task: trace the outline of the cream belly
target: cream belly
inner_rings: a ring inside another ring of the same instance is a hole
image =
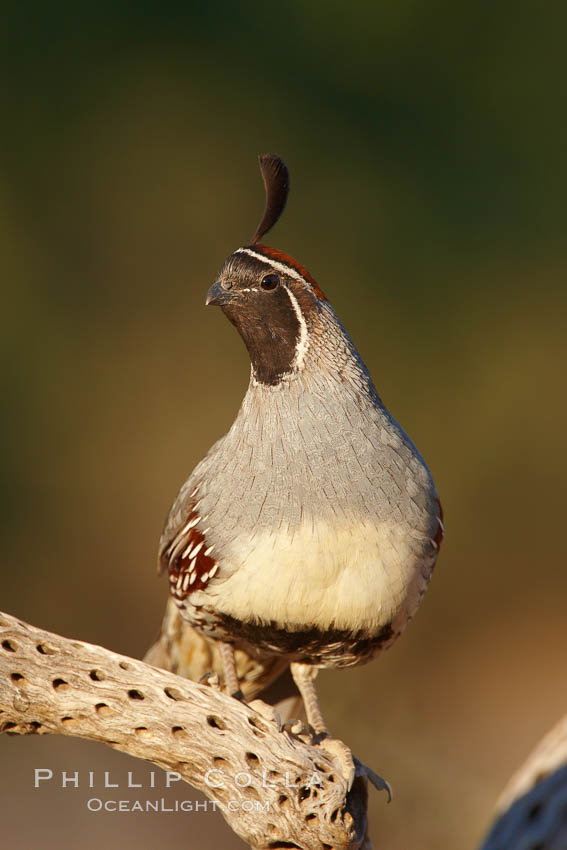
[[[292,631],[312,626],[320,630],[349,630],[375,635],[387,624],[398,635],[413,615],[424,593],[431,571],[433,559],[428,558],[427,537],[405,525],[388,522],[377,524],[359,522],[346,525],[313,523],[306,521],[296,531],[279,530],[275,533],[261,532],[247,538],[241,536],[235,540],[219,563],[218,577],[204,592],[192,594],[191,605],[201,605],[242,622],[277,623]]]

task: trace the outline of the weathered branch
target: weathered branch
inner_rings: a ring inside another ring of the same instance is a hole
[[[513,775],[499,799],[496,809],[496,820],[480,850],[517,850],[521,848],[537,848],[541,850],[552,850],[567,847],[567,715],[547,733],[517,772]]]
[[[258,700],[247,705],[217,691],[98,646],[64,638],[27,624],[7,614],[0,614],[0,732],[23,734],[64,734],[104,743],[130,755],[148,760],[164,769],[178,772],[182,779],[214,800],[232,829],[254,848],[296,847],[311,850],[370,847],[366,834],[367,782],[363,771],[356,778],[350,791],[338,765],[324,748],[281,730],[271,708]]]

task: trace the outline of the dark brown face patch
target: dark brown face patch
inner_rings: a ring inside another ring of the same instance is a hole
[[[244,307],[237,304],[226,304],[221,308],[227,317],[237,328],[247,348],[251,361],[255,377],[259,382],[270,385],[278,383],[284,375],[292,370],[300,329],[299,321],[284,287],[280,285],[276,291],[260,294]]]
[[[227,261],[220,274],[220,285],[230,296],[220,307],[241,335],[249,353],[255,379],[261,383],[271,385],[279,383],[284,375],[292,371],[301,334],[300,317],[290,295],[290,281],[284,273],[270,264],[269,260],[260,259],[243,252],[235,252]]]

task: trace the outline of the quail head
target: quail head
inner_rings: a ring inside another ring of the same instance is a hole
[[[327,733],[313,684],[318,668],[359,665],[393,644],[413,617],[429,582],[443,534],[441,510],[434,483],[422,456],[382,403],[364,363],[321,288],[307,270],[290,256],[259,242],[281,216],[288,196],[289,174],[285,163],[275,155],[260,156],[260,167],[266,191],[266,210],[250,243],[231,253],[207,294],[206,305],[217,305],[241,335],[251,359],[250,384],[230,432],[216,442],[182,487],[172,507],[161,538],[159,553],[161,569],[168,571],[170,591],[182,615],[193,627],[219,644],[228,692],[238,693],[233,648],[286,658],[303,699],[309,724],[317,735]]]

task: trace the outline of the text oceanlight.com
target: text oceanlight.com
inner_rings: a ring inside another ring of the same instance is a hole
[[[167,801],[163,798],[143,801],[135,800],[103,800],[99,798],[90,798],[87,802],[88,811],[95,812],[148,812],[166,813],[179,812],[190,813],[223,811],[221,810],[251,812],[270,811],[270,801],[264,802],[257,800],[231,800],[221,805],[217,801],[211,800],[200,801],[194,800],[181,800]]]

